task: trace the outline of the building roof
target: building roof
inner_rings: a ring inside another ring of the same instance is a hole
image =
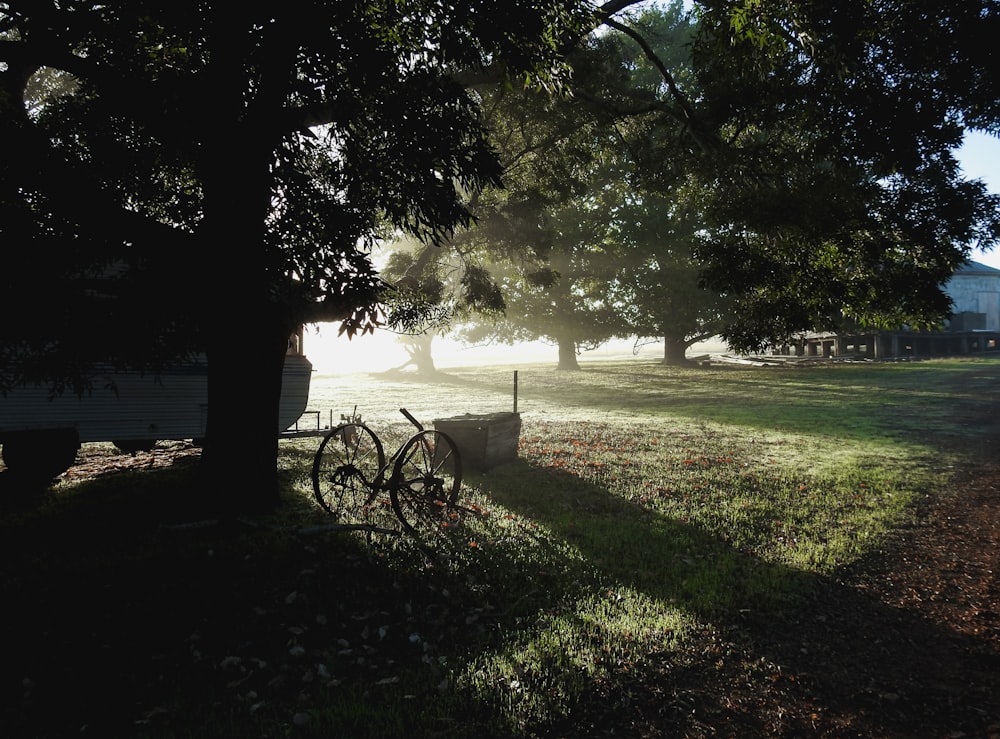
[[[969,260],[956,269],[956,274],[960,274],[996,275],[1000,275],[1000,269],[994,268],[976,261]]]

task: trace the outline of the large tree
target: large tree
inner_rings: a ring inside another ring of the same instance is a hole
[[[503,117],[504,137],[493,129],[508,166],[507,187],[484,204],[481,199],[476,228],[460,240],[464,247],[484,255],[488,269],[503,301],[503,317],[473,315],[460,334],[468,342],[496,341],[503,343],[543,340],[557,347],[559,369],[578,370],[577,352],[596,347],[622,332],[617,313],[609,300],[609,285],[619,270],[618,245],[611,240],[616,223],[610,212],[617,209],[618,190],[613,173],[615,168],[600,161],[606,152],[594,139],[575,131],[554,136],[552,129],[512,116],[518,106],[514,104]],[[591,131],[593,123],[581,127]]]
[[[679,2],[663,7],[648,7],[631,20],[629,33],[592,34],[568,56],[574,71],[569,97],[555,98],[530,91],[493,96],[486,106],[491,136],[505,166],[505,190],[479,199],[477,227],[460,242],[479,241],[490,256],[507,305],[505,320],[484,319],[462,333],[469,340],[547,340],[559,346],[559,368],[575,370],[577,347],[595,347],[615,336],[662,336],[666,361],[683,361],[685,346],[721,329],[721,300],[715,292],[699,288],[700,266],[691,254],[697,222],[685,216],[676,201],[699,154],[685,147],[686,123],[651,102],[669,91],[663,70],[670,68],[669,83],[693,88],[689,48],[696,26]],[[642,153],[652,146],[659,151],[655,162]]]
[[[151,364],[193,351],[207,351],[210,364],[209,457],[219,489],[235,501],[274,501],[277,402],[286,338],[299,322],[343,320],[349,334],[373,326],[380,284],[366,251],[387,226],[435,242],[468,219],[462,196],[499,177],[499,170],[482,133],[477,103],[451,75],[485,69],[505,80],[528,73],[535,79],[557,79],[559,53],[578,33],[583,16],[576,2],[480,2],[299,0],[281,5],[139,0],[126,3],[14,0],[0,4],[0,128],[4,149],[0,164],[5,317],[13,306],[38,306],[32,321],[5,321],[2,343],[8,382],[72,377],[92,360]],[[30,84],[49,69],[73,81],[66,90],[31,100]]]
[[[734,302],[721,333],[735,346],[747,349],[781,341],[794,331],[856,321],[877,325],[931,325],[950,311],[942,285],[973,245],[990,246],[1000,234],[999,199],[963,177],[952,154],[967,126],[997,131],[997,88],[982,50],[965,46],[997,25],[997,4],[972,0],[945,8],[920,0],[842,4],[833,2],[764,4],[748,1],[695,3],[699,31],[688,55],[658,12],[645,12],[626,19],[605,19],[612,32],[592,35],[571,55],[573,99],[538,105],[531,94],[506,104],[497,142],[516,172],[531,161],[530,174],[507,178],[508,231],[545,252],[559,235],[565,276],[545,282],[571,296],[572,262],[564,239],[574,231],[544,220],[570,200],[585,201],[578,169],[611,141],[586,129],[599,119],[620,138],[636,189],[667,204],[662,216],[696,224],[693,259],[672,265],[677,276],[693,265],[704,283]],[[630,278],[648,277],[646,288],[662,285],[664,254],[639,263]],[[508,256],[512,239],[492,233],[491,249]],[[694,328],[664,340],[676,348],[699,331]],[[598,296],[576,293],[576,305],[603,305]],[[505,149],[511,130],[529,145]],[[559,313],[554,299],[531,314]],[[660,325],[665,326],[667,295],[661,295]],[[594,238],[579,243],[581,256],[594,247]],[[571,149],[567,140],[586,142]]]
[[[462,339],[470,343],[496,342],[503,343],[542,340],[556,347],[559,370],[579,370],[577,356],[580,351],[596,348],[621,332],[618,314],[608,300],[610,283],[616,273],[617,264],[611,251],[606,250],[594,230],[586,228],[595,223],[595,214],[583,215],[573,210],[579,218],[569,218],[566,208],[546,221],[559,236],[549,243],[543,256],[526,254],[523,259],[492,264],[492,277],[503,298],[505,309],[502,317],[476,315],[459,332]],[[544,235],[536,232],[533,237]]]
[[[673,90],[697,98],[690,48],[697,25],[679,1],[668,5],[646,7],[625,26],[613,23],[624,32],[593,35],[569,57],[573,65],[572,98],[550,104],[546,118],[536,112],[533,126],[521,122],[516,131],[555,130],[563,137],[547,146],[543,140],[523,149],[540,161],[521,183],[520,200],[532,200],[532,193],[543,187],[547,197],[533,199],[545,217],[533,219],[558,235],[543,240],[556,246],[551,256],[557,276],[549,291],[552,306],[568,305],[567,316],[591,317],[590,331],[578,330],[578,335],[598,341],[612,337],[659,337],[663,340],[665,363],[683,363],[688,345],[718,333],[724,326],[726,299],[701,285],[701,265],[694,257],[695,235],[703,223],[684,202],[692,169],[699,169],[701,155],[686,145],[688,123],[671,108],[652,104]],[[512,305],[518,323],[529,325],[549,308],[544,302],[537,306]],[[507,118],[515,117],[517,106],[507,103]],[[573,121],[575,125],[552,125],[560,120]],[[549,176],[539,186],[539,171]],[[651,150],[658,152],[655,160],[645,153]],[[526,155],[518,149],[517,160]]]
[[[630,226],[621,236],[620,250],[621,259],[615,280],[609,285],[611,300],[629,332],[641,342],[656,337],[662,344],[664,365],[687,365],[686,351],[693,344],[721,334],[731,317],[728,297],[703,286],[701,279],[702,268],[694,255],[696,224],[676,216],[677,206],[652,193],[636,192],[627,217],[621,220]]]
[[[737,319],[727,327],[726,337],[739,348],[754,349],[800,329],[835,328],[844,320],[878,326],[931,325],[951,311],[942,286],[975,245],[990,246],[1000,235],[1000,198],[988,195],[982,183],[965,181],[953,155],[967,126],[1000,133],[1000,88],[989,68],[987,39],[1000,30],[1000,5],[986,0],[945,4],[915,0],[828,0],[805,3],[709,2],[700,4],[702,35],[694,48],[699,90],[693,139],[708,155],[692,173],[691,201],[704,222],[699,251],[710,284],[735,296]]]
[[[504,189],[489,189],[474,200],[475,227],[455,238],[461,249],[482,255],[500,290],[506,309],[503,319],[474,320],[464,327],[461,336],[470,342],[495,341],[504,343],[542,340],[557,346],[559,369],[578,369],[577,351],[598,346],[628,330],[610,299],[610,290],[630,246],[620,236],[631,227],[628,221],[630,159],[621,128],[633,115],[621,116],[595,99],[595,91],[631,97],[633,85],[625,68],[636,55],[622,55],[620,47],[605,35],[591,33],[567,57],[574,71],[567,96],[554,96],[535,90],[496,90],[484,98],[487,126],[504,168]]]

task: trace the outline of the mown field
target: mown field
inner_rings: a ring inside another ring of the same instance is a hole
[[[3,501],[1,591],[6,610],[1,736],[437,736],[748,736],[863,735],[879,721],[888,736],[897,713],[922,722],[935,707],[875,685],[870,706],[859,709],[809,683],[810,656],[831,647],[804,642],[805,625],[826,624],[836,613],[825,610],[843,579],[895,547],[928,501],[952,491],[971,470],[993,462],[1000,404],[1000,358],[777,368],[677,369],[644,362],[592,363],[571,374],[540,366],[518,367],[518,406],[523,425],[517,462],[465,477],[461,502],[475,512],[428,556],[406,536],[337,531],[312,499],[308,474],[317,439],[282,440],[283,505],[272,515],[236,520],[205,519],[193,494],[197,464],[182,455],[176,464],[143,471],[114,463],[115,451],[95,445],[85,456],[112,459],[108,474],[69,476],[39,497]],[[410,374],[316,377],[310,405],[327,418],[357,412],[392,450],[413,431],[397,409],[404,406],[428,426],[436,418],[513,409],[513,367],[451,369],[430,381]],[[979,708],[947,725],[969,733],[1000,723],[1000,716]]]

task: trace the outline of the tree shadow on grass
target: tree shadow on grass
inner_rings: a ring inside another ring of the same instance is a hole
[[[829,578],[767,562],[737,550],[694,523],[669,519],[565,472],[533,467],[518,461],[483,478],[483,487],[498,503],[549,527],[573,545],[611,582],[640,591],[665,608],[680,608],[711,627],[690,633],[676,650],[655,651],[629,670],[616,690],[603,693],[599,686],[564,720],[539,732],[551,736],[587,736],[627,725],[643,736],[986,736],[1000,728],[1000,655],[970,639]]]

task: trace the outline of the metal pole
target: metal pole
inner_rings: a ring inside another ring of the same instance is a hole
[[[516,369],[514,372],[514,384],[513,407],[513,412],[516,414],[518,411],[518,372]]]

